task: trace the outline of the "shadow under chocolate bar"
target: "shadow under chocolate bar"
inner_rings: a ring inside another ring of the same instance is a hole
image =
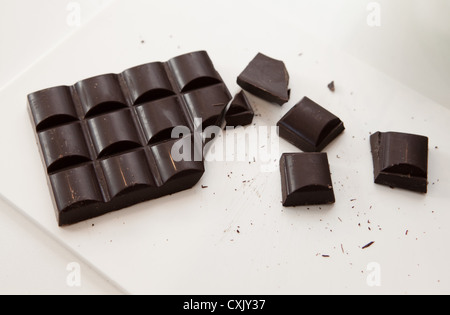
[[[225,111],[231,99],[231,95],[205,50],[175,57],[166,63],[158,62],[146,64],[129,69],[119,74],[106,74],[81,81],[72,86],[59,86],[39,91],[28,95],[28,107],[39,145],[60,226],[72,224],[148,200],[157,198],[191,188],[198,182],[204,173],[203,143],[196,132],[213,125],[222,126]],[[186,159],[179,161],[172,156],[174,144],[188,151]],[[183,127],[189,134],[173,139],[172,134],[175,127]]]

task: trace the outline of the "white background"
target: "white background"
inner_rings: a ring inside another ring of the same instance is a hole
[[[260,1],[275,19],[284,19],[331,49],[345,52],[439,104],[449,107],[450,97],[448,90],[450,83],[450,27],[447,17],[450,7],[449,1],[377,1],[381,6],[381,26],[373,28],[367,25],[367,1],[333,1]],[[58,241],[50,234],[45,232],[15,209],[1,201],[0,206],[0,293],[58,293],[67,294],[90,293],[123,293],[121,286],[109,283],[99,270],[93,270],[74,252],[66,249],[65,244]],[[81,27],[71,26],[67,23],[69,1],[43,0],[38,1],[12,0],[2,0],[0,4],[0,93],[12,85],[50,53],[69,40],[83,27],[89,28],[90,22],[113,1],[76,1],[81,7]],[[72,260],[81,264],[83,280],[81,288],[69,288],[66,281],[68,273],[66,267]],[[248,15],[248,20],[234,21],[242,24],[242,32],[246,32],[246,26],[252,25],[252,19],[258,20],[258,16]],[[223,14],[233,17],[238,6]],[[280,34],[280,40],[293,40]],[[238,60],[243,65],[249,60]],[[12,104],[0,104],[2,108]],[[111,71],[124,70],[120,68]]]

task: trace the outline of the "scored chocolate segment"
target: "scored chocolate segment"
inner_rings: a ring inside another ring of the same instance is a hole
[[[72,86],[61,86],[36,92],[28,95],[28,107],[50,186],[59,226],[72,224],[145,201],[189,189],[198,182],[204,173],[203,148],[197,147],[204,145],[202,139],[194,134],[194,123],[198,117],[205,127],[212,125],[222,126],[225,110],[232,97],[208,55],[204,50],[177,57],[165,63],[155,62],[135,67],[118,74],[105,74],[81,81]],[[183,152],[184,159],[176,161],[172,151],[173,146]],[[172,139],[172,131],[177,127],[183,127],[176,139]]]
[[[253,121],[255,115],[251,105],[243,90],[236,95],[232,101],[230,106],[226,114],[226,123],[227,127],[232,127],[245,126],[250,125]]]
[[[306,97],[296,105],[280,120],[278,124],[280,136],[303,151],[306,152],[320,152],[340,134],[345,130],[344,124],[339,118],[308,98]]]
[[[143,65],[129,69],[123,72],[123,76],[129,88],[133,105],[135,105],[150,102],[167,97],[176,95],[171,84],[163,63],[158,62]]]
[[[325,153],[288,153],[282,155],[280,162],[282,189],[282,200],[283,206],[288,207],[310,205],[331,204],[335,202],[335,199],[327,154]]]
[[[79,120],[72,98],[70,88],[66,86],[61,86],[48,89],[31,94],[28,97],[28,101],[34,123],[37,131],[41,131],[50,128],[63,124]]]
[[[180,92],[185,93],[205,87],[222,83],[220,76],[215,69],[213,64],[205,51],[183,55],[175,58],[174,58],[168,62],[168,64],[175,75],[176,81],[178,85]]]
[[[156,187],[156,185],[147,159],[144,150],[135,151],[103,160],[100,163],[112,198],[113,198],[121,194],[126,194],[128,190],[134,189],[138,189],[142,187]]]
[[[226,108],[231,98],[228,89],[222,85],[215,85],[207,88],[200,89],[184,94],[184,98],[190,110],[193,114],[195,118],[201,118],[202,129],[204,130],[208,127],[215,125],[221,127],[222,120],[223,120]],[[194,127],[199,128],[198,123]]]
[[[250,63],[244,71],[239,76],[237,80],[238,85],[245,90],[267,101],[281,105],[282,105],[289,101],[290,96],[289,83],[289,75],[285,65],[283,62],[269,57],[263,54],[259,53]]]
[[[133,120],[131,111],[127,110],[121,110],[93,118],[87,121],[88,125],[98,159],[100,158],[133,149],[137,148],[141,146],[138,130]]]
[[[75,87],[79,96],[85,117],[91,117],[106,112],[126,107],[127,105],[121,90],[120,84],[118,79],[118,75],[114,74],[108,74],[95,77],[78,82]]]
[[[171,139],[173,128],[180,126],[190,127],[189,119],[182,103],[178,97],[175,96],[137,106],[136,110],[140,121],[148,144],[153,144]]]
[[[371,136],[371,144],[374,166],[375,183],[388,186],[395,188],[401,188],[417,192],[427,193],[428,177],[428,138],[423,136],[394,132],[377,132]]]
[[[101,204],[105,201],[102,192],[93,164],[93,163],[55,173],[49,176],[51,186],[56,207],[56,212],[59,224],[62,225],[73,223],[72,220],[68,220],[67,216],[74,216],[78,219],[85,216],[79,211],[87,211],[92,217],[100,215]]]
[[[65,168],[86,162],[91,161],[89,150],[83,135],[81,124],[77,123],[70,123],[72,124],[65,125],[39,133],[39,140],[42,147],[44,159],[48,173],[52,173]]]

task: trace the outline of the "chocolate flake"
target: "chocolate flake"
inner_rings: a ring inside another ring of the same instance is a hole
[[[370,243],[366,245],[362,248],[363,250],[368,248],[372,246],[375,242],[370,242]]]

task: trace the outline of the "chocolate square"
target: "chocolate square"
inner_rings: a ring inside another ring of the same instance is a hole
[[[327,153],[287,153],[282,155],[280,165],[282,188],[282,200],[283,206],[288,207],[311,205],[331,204],[335,203],[335,199],[328,160]]]
[[[286,114],[278,123],[280,136],[303,151],[306,152],[320,152],[340,134],[345,130],[343,122],[337,117],[310,99],[305,97]]]
[[[428,138],[423,136],[396,132],[377,132],[371,136],[370,140],[374,166],[374,171],[375,183],[392,187],[393,188],[400,188],[416,192],[427,193],[428,177]]]

